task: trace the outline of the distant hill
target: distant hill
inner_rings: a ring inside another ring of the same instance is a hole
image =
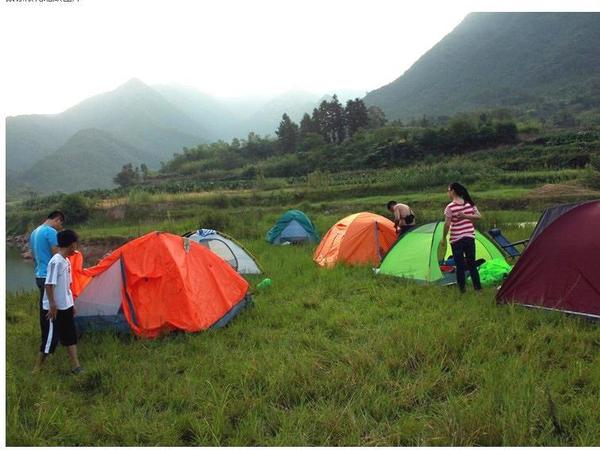
[[[51,115],[26,115],[6,118],[7,168],[14,171],[22,171],[31,167],[42,158],[54,152],[78,131],[89,128],[103,130],[129,145],[143,149],[149,160],[145,162],[151,166],[158,166],[159,161],[168,159],[173,152],[180,151],[183,146],[192,146],[205,141],[206,130],[154,90],[137,79],[132,79],[115,90],[92,97],[59,114]]]
[[[86,129],[78,132],[74,135],[59,149],[36,163],[21,175],[20,181],[42,192],[53,192],[57,191],[70,192],[95,188],[112,188],[116,187],[112,180],[115,175],[119,172],[124,164],[131,163],[138,165],[149,160],[149,155],[143,151],[117,139],[106,131],[95,129]]]
[[[287,112],[295,120],[299,121],[304,112],[310,113],[320,100],[318,95],[300,91],[291,91],[272,98],[257,97],[218,99],[189,87],[170,85],[149,86],[134,78],[112,91],[97,95],[87,99],[61,113],[49,115],[23,115],[6,118],[7,170],[14,175],[10,180],[17,180],[20,174],[28,171],[41,161],[56,154],[59,147],[68,146],[73,156],[77,152],[72,146],[71,138],[82,130],[93,129],[103,131],[121,144],[143,151],[144,161],[150,168],[158,168],[160,162],[170,159],[173,153],[178,152],[184,147],[193,147],[201,143],[222,139],[228,141],[235,137],[246,138],[250,130],[262,135],[274,135],[283,114]],[[89,180],[102,178],[102,186],[106,186],[106,178],[83,172],[83,178],[90,174]],[[48,185],[59,186],[61,182],[47,181]],[[17,183],[11,182],[7,186],[10,191]],[[54,175],[48,172],[45,176],[49,181]],[[95,188],[101,185],[90,184],[85,188]],[[87,152],[91,144],[92,140],[85,143]],[[38,179],[29,175],[25,178]]]
[[[226,105],[220,100],[210,95],[201,92],[194,88],[185,86],[175,85],[154,85],[151,87],[160,94],[173,105],[178,108],[198,124],[202,124],[205,131],[205,136],[211,141],[215,141],[219,139],[229,140],[236,135],[236,127],[242,119],[242,115]]]
[[[438,116],[483,108],[510,107],[544,108],[551,104],[581,104],[580,108],[600,107],[600,13],[471,13],[449,34],[418,60],[414,65],[395,81],[369,93],[364,100],[368,105],[379,105],[390,119],[418,117],[424,114]]]

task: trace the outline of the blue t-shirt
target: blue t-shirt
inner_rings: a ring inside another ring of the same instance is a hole
[[[47,267],[49,262],[53,255],[51,248],[58,245],[57,238],[57,231],[52,227],[43,223],[31,233],[29,241],[30,248],[33,254],[35,263],[35,267],[34,271],[36,278],[45,278],[47,274]]]

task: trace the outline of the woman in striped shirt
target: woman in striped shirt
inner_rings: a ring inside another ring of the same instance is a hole
[[[450,231],[450,242],[456,267],[456,275],[459,288],[463,294],[465,291],[465,269],[469,270],[475,291],[481,289],[480,279],[477,268],[475,264],[475,230],[473,222],[477,220],[481,219],[481,215],[475,205],[466,188],[460,184],[455,182],[449,185],[448,190],[448,194],[452,201],[447,206],[444,211],[445,221],[442,244],[445,248],[448,231]]]

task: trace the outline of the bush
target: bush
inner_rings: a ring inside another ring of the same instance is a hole
[[[216,210],[210,210],[204,212],[197,216],[197,228],[204,228],[213,229],[221,231],[226,231],[230,227],[231,223],[231,215],[222,211]]]
[[[72,194],[64,196],[60,203],[59,209],[63,211],[66,216],[67,222],[69,224],[75,224],[85,222],[90,217],[92,208],[91,209],[90,201],[80,194]]]
[[[583,185],[589,188],[594,189],[600,189],[600,171],[595,170],[590,167],[585,170],[583,174],[581,179]]]
[[[590,156],[589,163],[593,170],[600,172],[600,154],[595,154]]]

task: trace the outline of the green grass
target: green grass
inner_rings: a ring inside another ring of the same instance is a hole
[[[69,376],[65,349],[58,349],[41,375],[30,375],[39,337],[35,294],[7,296],[6,429],[7,445],[168,445],[274,445],[596,445],[600,440],[600,328],[598,324],[559,314],[494,304],[494,289],[459,297],[456,289],[417,285],[374,275],[369,268],[318,269],[311,261],[312,247],[271,247],[261,240],[244,240],[274,281],[270,289],[256,293],[254,306],[241,314],[225,329],[194,334],[180,334],[149,341],[103,333],[85,335],[79,343],[80,358],[87,372],[79,377]]]

